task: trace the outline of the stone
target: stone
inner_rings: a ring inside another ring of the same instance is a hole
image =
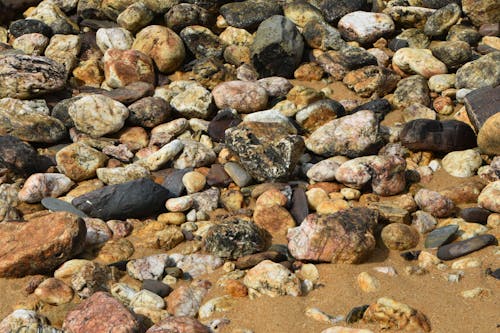
[[[323,15],[327,22],[332,23],[336,21],[345,15],[349,13],[357,11],[362,9],[366,5],[366,1],[362,0],[348,1],[343,0],[341,1],[332,2],[328,1],[322,1],[319,3],[319,7]]]
[[[215,161],[216,156],[213,150],[200,142],[188,139],[189,140],[181,140],[183,145],[183,149],[181,153],[173,163],[174,168],[179,169],[201,167],[209,165]]]
[[[15,49],[20,50],[27,55],[38,56],[43,55],[46,48],[49,43],[49,39],[43,35],[38,33],[34,33],[30,34],[23,35],[15,39],[11,46]]]
[[[430,43],[429,37],[420,29],[414,28],[409,28],[404,30],[393,39],[389,44],[390,49],[392,44],[398,44],[396,48],[392,48],[395,51],[404,47],[424,49],[428,47]]]
[[[20,201],[31,203],[39,202],[45,197],[57,197],[69,191],[69,190],[74,184],[69,178],[64,175],[55,173],[38,173],[30,176],[24,184],[18,195]]]
[[[462,9],[464,13],[469,17],[474,25],[479,26],[485,23],[494,23],[500,21],[500,7],[496,1],[487,0],[483,1],[473,0],[464,0],[462,3]]]
[[[112,330],[117,327],[126,332],[135,332],[139,331],[139,324],[132,313],[123,305],[109,294],[105,292],[97,292],[68,313],[65,318],[63,324],[63,329],[69,331],[77,333],[80,332],[99,332]]]
[[[84,245],[86,230],[83,220],[74,215],[64,212],[57,212],[41,216],[25,222],[12,222],[0,224],[0,235],[2,239],[11,239],[13,242],[7,242],[0,250],[1,254],[0,267],[0,276],[5,277],[20,277],[31,274],[36,274],[49,272],[81,251]],[[47,228],[48,223],[50,223],[50,228]]]
[[[424,33],[429,36],[440,36],[446,33],[448,29],[456,23],[460,18],[461,14],[461,10],[459,5],[453,2],[449,4],[436,10],[433,14],[428,17],[424,27]]]
[[[248,81],[230,81],[219,84],[212,91],[215,103],[219,109],[231,108],[241,113],[249,113],[265,109],[268,101],[268,96],[266,90],[256,83]]]
[[[0,136],[0,169],[6,169],[10,172],[24,176],[26,176],[38,172],[44,172],[53,162],[48,158],[42,155],[39,155],[35,149],[29,144],[14,136],[7,135],[5,136]]]
[[[412,150],[418,150],[442,152],[447,153],[453,151],[460,151],[476,147],[476,140],[475,135],[471,127],[465,123],[455,120],[446,120],[442,121],[425,119],[417,119],[405,124],[400,135],[401,141],[404,146]]]
[[[118,237],[117,233],[113,232],[114,239],[107,241],[99,250],[98,256],[96,257],[96,261],[106,264],[111,264],[127,260],[133,255],[135,250],[133,244],[129,241],[127,239],[121,238],[116,239]],[[107,224],[109,224],[109,220]]]
[[[96,170],[104,166],[107,160],[107,156],[99,151],[82,143],[74,143],[63,148],[57,152],[56,157],[57,166],[60,171],[74,181],[79,181],[95,177],[96,175]]]
[[[157,255],[151,255],[143,258],[135,259],[129,261],[126,266],[127,273],[132,277],[136,279],[141,281],[149,279],[158,280],[162,278],[164,274],[165,266],[172,266],[172,260],[168,255],[164,254],[159,254]]]
[[[496,181],[488,184],[481,192],[478,198],[478,205],[481,207],[489,210],[496,213],[500,213],[500,201],[499,197],[500,193],[500,181]]]
[[[22,19],[11,22],[9,26],[9,30],[10,34],[16,38],[16,39],[24,35],[29,34],[38,33],[43,35],[48,38],[52,37],[53,33],[52,28],[48,25],[40,20],[32,19]]]
[[[119,14],[116,20],[119,25],[124,28],[130,31],[136,31],[142,28],[147,25],[152,21],[154,17],[154,13],[144,4],[141,2],[139,3],[133,3],[124,10]]]
[[[201,319],[205,319],[210,317],[217,313],[230,311],[236,301],[230,296],[227,295],[213,298],[203,304],[200,308],[197,316]]]
[[[49,44],[45,50],[45,56],[56,61],[61,64],[65,67],[67,72],[71,72],[71,71],[77,64],[77,57],[80,52],[81,46],[81,38],[77,35],[61,35],[57,34],[51,37]]]
[[[452,269],[461,270],[461,269],[474,268],[480,267],[482,263],[480,259],[474,258],[464,258],[453,262],[453,263],[451,267]]]
[[[112,236],[111,230],[109,229],[107,225],[103,220],[96,218],[88,218],[84,218],[87,229],[86,241],[86,245],[89,246],[100,245],[108,241]]]
[[[5,332],[12,332],[21,331],[28,326],[35,330],[43,330],[43,332],[57,333],[61,332],[50,327],[46,326],[47,320],[46,318],[38,314],[35,311],[23,309],[17,309],[12,312],[4,318],[0,323],[0,331]]]
[[[464,103],[466,108],[468,118],[470,119],[476,131],[479,131],[488,119],[497,113],[497,109],[496,108],[500,102],[498,96],[500,93],[500,87],[493,88],[491,87],[482,87],[484,88],[477,89],[467,94],[464,99]]]
[[[358,263],[363,261],[368,257],[375,246],[375,239],[372,233],[374,228],[377,223],[377,212],[366,208],[352,208],[329,215],[320,216],[313,214],[308,215],[301,225],[288,231],[288,248],[291,254],[298,260],[308,260],[347,263]],[[352,221],[356,221],[355,225]]]
[[[303,28],[302,34],[306,42],[310,47],[319,49],[325,51],[328,49],[338,50],[343,46],[345,46],[345,42],[342,37],[339,31],[335,28],[321,19],[315,19],[307,22]]]
[[[143,280],[142,287],[142,289],[144,289],[152,292],[163,298],[167,296],[172,292],[172,288],[168,285],[160,281],[149,279],[145,279],[147,280]]]
[[[238,186],[243,187],[248,185],[252,180],[252,178],[248,173],[240,164],[233,162],[227,162],[224,166],[225,171]]]
[[[244,278],[243,283],[249,288],[253,289],[262,294],[272,297],[288,295],[293,296],[301,296],[301,291],[300,282],[297,276],[282,265],[268,260],[265,260],[260,263],[248,271]]]
[[[151,171],[155,171],[159,169],[172,159],[184,148],[184,144],[179,140],[174,140],[169,143],[163,146],[157,151],[135,162],[137,164],[145,167]]]
[[[341,156],[335,156],[322,160],[312,166],[307,172],[307,177],[312,180],[319,182],[328,181],[332,181],[336,180],[335,175],[338,168],[344,163],[348,161],[347,157]]]
[[[145,333],[163,333],[167,332],[190,333],[209,333],[210,329],[202,324],[197,320],[190,317],[183,316],[179,317],[169,317],[162,320],[151,327]]]
[[[38,285],[34,292],[34,293],[39,299],[45,303],[53,305],[59,305],[69,303],[73,297],[73,290],[66,284],[62,281],[55,278],[48,278]]]
[[[344,83],[362,97],[371,97],[372,95],[379,96],[384,96],[393,91],[396,87],[400,77],[390,70],[384,67],[371,65],[347,73],[343,79],[343,83]]]
[[[200,191],[205,187],[206,183],[206,179],[205,175],[201,174],[202,173],[195,171],[194,171],[186,173],[182,178],[182,181],[188,193],[188,194],[195,193]]]
[[[50,116],[42,110],[46,108],[45,102],[37,103],[39,102],[26,101],[10,98],[2,98],[0,101],[0,135],[5,136],[10,135],[25,141],[43,143],[54,143],[66,137],[66,129],[63,123],[56,118]]]
[[[468,149],[470,150],[458,151],[448,153],[442,160],[442,165],[445,171],[455,177],[470,177],[474,175],[479,167],[481,166],[482,162],[481,156],[477,150]]]
[[[105,83],[112,88],[117,88],[124,87],[132,83],[141,81],[153,84],[155,83],[155,74],[152,61],[150,57],[139,51],[135,50],[123,50],[111,48],[106,51],[103,59],[104,65]]]
[[[141,99],[128,106],[129,112],[129,116],[127,120],[130,123],[138,126],[151,128],[166,122],[170,114],[171,109],[169,104],[163,99],[158,97],[145,97]]]
[[[393,55],[393,64],[405,72],[411,74],[417,74],[422,76],[425,78],[429,78],[434,75],[443,74],[447,74],[447,68],[445,64],[433,56],[431,51],[426,49],[401,48]]]
[[[173,6],[165,13],[164,18],[167,26],[175,32],[179,32],[186,27],[196,25],[208,27],[208,26],[212,26],[215,20],[214,13],[196,4],[186,3],[180,3]]]
[[[297,226],[294,219],[287,209],[278,205],[259,205],[258,202],[253,215],[254,223],[260,227],[266,230],[272,235],[286,235],[288,229]]]
[[[147,178],[140,179],[116,185],[107,186],[102,189],[96,190],[73,199],[72,204],[90,216],[100,218],[104,220],[117,219],[123,219],[137,217],[145,217],[162,210],[165,202],[169,196],[169,191]]]
[[[112,283],[112,276],[110,267],[93,262],[89,262],[80,267],[71,277],[71,288],[78,294],[80,298],[87,298],[99,291],[107,291],[109,288],[109,284]]]
[[[289,132],[287,128],[278,124],[255,122],[244,122],[237,126],[227,130],[225,140],[227,146],[234,154],[238,156],[241,164],[252,177],[260,181],[267,180],[276,180],[289,177],[294,170],[304,149],[304,143],[302,138]]]
[[[416,211],[413,217],[411,225],[416,229],[419,233],[424,234],[433,230],[437,224],[437,220],[430,214],[421,210],[417,210],[419,211]]]
[[[151,130],[151,135],[149,141],[149,147],[154,146],[162,147],[167,144],[170,144],[173,138],[183,133],[188,128],[189,124],[188,120],[185,118],[178,118],[176,119],[159,125],[155,127]]]
[[[197,280],[188,285],[180,286],[173,291],[167,298],[168,312],[177,317],[185,316],[190,317],[195,317],[197,314],[203,299],[206,295],[211,287],[211,283],[206,280]]]
[[[215,116],[210,122],[208,126],[208,133],[211,138],[216,142],[220,142],[224,141],[225,135],[225,130],[229,128],[238,125],[242,121],[236,112],[229,109],[225,109],[218,112]]]
[[[46,197],[41,200],[41,204],[46,208],[54,212],[61,211],[65,211],[73,214],[80,217],[87,217],[87,215],[81,211],[75,208],[74,206],[67,202],[62,200],[50,197]]]
[[[415,103],[410,105],[403,110],[403,118],[405,122],[409,122],[416,119],[428,119],[435,120],[437,119],[437,115],[435,111],[423,105],[418,103]]]
[[[108,185],[114,185],[124,183],[126,182],[143,178],[147,178],[151,175],[148,169],[135,164],[131,164],[124,167],[108,168],[98,168],[96,171],[97,177],[104,183]]]
[[[175,262],[177,270],[181,270],[184,276],[191,278],[197,278],[203,275],[212,273],[218,268],[223,265],[224,261],[217,256],[206,254],[199,254],[195,253],[187,255],[174,254],[170,257]],[[181,277],[176,273],[169,272],[167,267],[166,272],[172,276]]]
[[[490,86],[494,87],[500,84],[500,52],[492,52],[479,58],[479,59],[471,61],[467,63],[457,70],[456,77],[456,88],[463,88],[476,89]]]
[[[185,90],[180,92],[170,100],[170,105],[182,116],[188,118],[194,118],[209,119],[212,114],[213,108],[212,94],[200,84],[195,83],[186,88]]]
[[[261,77],[277,76],[288,77],[292,77],[294,72],[301,60],[304,47],[304,43],[302,37],[294,24],[284,16],[274,15],[262,22],[257,30],[254,41],[250,47],[252,63]]]
[[[440,75],[435,75],[430,78],[429,77],[428,83],[429,89],[432,91],[440,93],[450,88],[453,88],[455,84],[456,78],[456,74],[442,74]]]
[[[282,12],[281,6],[277,3],[268,2],[256,0],[246,0],[248,1],[230,3],[224,4],[220,9],[220,13],[228,24],[233,27],[245,29],[255,29],[260,23],[273,15],[280,15]]]
[[[181,38],[173,31],[169,28],[157,25],[151,25],[146,27],[137,33],[136,38],[132,46],[132,48],[142,52],[150,56],[158,68],[161,73],[171,73],[181,65],[185,56],[185,49]]]
[[[361,272],[357,277],[356,279],[359,287],[363,292],[368,292],[366,293],[378,291],[380,288],[380,284],[379,280],[374,277],[373,276],[366,272]]]
[[[497,239],[493,235],[489,234],[485,234],[477,236],[462,241],[456,242],[439,247],[437,253],[437,257],[442,260],[452,260],[476,251],[481,249],[489,245],[498,244]]]
[[[414,247],[418,244],[419,238],[418,232],[413,228],[405,224],[399,223],[391,223],[382,229],[381,236],[384,243],[389,249],[394,250],[402,251],[410,249]]]
[[[466,42],[470,45],[477,45],[480,40],[481,40],[481,36],[479,32],[473,26],[458,24],[456,24],[450,28],[447,35],[446,39],[450,41],[462,41]]]
[[[130,301],[130,308],[139,308],[144,307],[152,309],[165,309],[165,302],[163,298],[156,294],[148,290],[144,290],[144,289],[134,294],[134,295]]]
[[[332,327],[331,327],[322,331],[321,333],[372,333],[374,332],[368,329],[363,329],[351,328],[338,326],[334,326]]]
[[[500,152],[500,142],[498,134],[500,126],[500,116],[498,112],[487,119],[479,131],[477,138],[477,144],[480,150],[484,153],[490,155],[498,155]]]
[[[359,11],[355,11],[345,15],[338,21],[338,29],[344,38],[350,41],[356,41],[362,44],[366,44],[371,43],[384,36],[389,35],[394,31],[395,27],[394,22],[388,14]]]
[[[400,6],[396,5],[384,9],[383,12],[389,15],[395,22],[398,27],[405,28],[412,28],[423,29],[427,20],[436,10],[428,8],[413,6]]]
[[[453,201],[437,192],[425,189],[420,189],[415,195],[415,200],[417,204],[422,210],[427,212],[436,217],[445,217],[450,216],[454,212],[455,206]]]
[[[381,202],[370,202],[367,206],[368,208],[376,210],[379,214],[379,220],[390,223],[398,223],[409,224],[410,216],[408,210],[399,207],[393,204]]]
[[[123,28],[117,27],[111,28],[101,28],[96,31],[96,43],[100,50],[104,53],[109,49],[125,50],[129,50],[132,46],[134,40],[131,32]]]
[[[218,224],[211,227],[208,231],[205,237],[204,247],[207,252],[216,256],[223,258],[237,259],[243,256],[263,251],[267,249],[269,245],[269,236],[265,231],[253,223],[242,219],[235,218],[234,220]]]
[[[492,213],[492,212],[486,209],[479,207],[470,207],[462,209],[461,209],[460,213],[460,217],[469,222],[478,223],[483,225],[487,223],[488,219],[488,218]]]
[[[444,41],[440,42],[434,42],[430,45],[430,49],[435,57],[441,61],[446,65],[448,69],[456,69],[461,67],[465,63],[472,57],[472,52],[470,46],[466,42],[460,41]]]
[[[187,195],[183,196],[171,198],[166,201],[165,205],[168,210],[172,212],[183,212],[188,210],[191,209],[191,208],[193,204],[193,200],[191,196]]]
[[[278,262],[286,260],[286,256],[279,252],[275,251],[268,250],[268,251],[251,254],[238,258],[235,264],[235,267],[242,270],[251,268],[255,266],[261,262],[265,260],[269,260],[274,262]]]
[[[207,28],[199,25],[190,25],[180,31],[180,36],[186,46],[196,58],[222,58],[225,47],[225,45],[220,38]]]
[[[377,323],[383,329],[389,329],[430,332],[431,329],[429,321],[425,315],[419,311],[403,303],[401,303],[387,297],[383,297],[378,299],[376,303],[371,304],[363,315],[363,321],[370,323]]]
[[[479,181],[469,181],[460,184],[459,186],[455,185],[444,189],[440,192],[443,196],[447,197],[452,200],[456,204],[469,203],[473,203],[477,204],[478,197],[482,190],[486,185]]]
[[[401,80],[397,83],[397,87],[394,92],[393,103],[395,107],[399,108],[403,108],[411,105],[417,103],[421,104],[425,106],[429,106],[431,101],[429,94],[429,88],[425,78],[419,75],[415,75],[408,77]]]
[[[368,111],[360,111],[353,114],[332,120],[314,131],[305,142],[306,147],[313,152],[317,154],[327,156],[344,155],[352,158],[369,154],[375,151],[381,141],[378,123],[373,112]]]

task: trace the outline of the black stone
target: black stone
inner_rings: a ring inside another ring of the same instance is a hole
[[[376,57],[372,54],[366,51],[364,48],[347,45],[341,48],[339,52],[340,59],[340,63],[344,66],[348,68],[349,70],[353,70],[361,68],[367,66],[374,65],[374,66],[378,65]]]
[[[460,41],[444,41],[432,44],[431,43],[430,49],[433,55],[447,66],[448,69],[456,69],[460,67],[465,63],[471,59],[472,55],[472,51],[470,47],[466,42]]]
[[[72,119],[69,115],[68,110],[71,105],[78,100],[82,98],[82,96],[76,96],[71,98],[65,99],[56,104],[52,109],[51,114],[51,116],[60,120],[67,128],[71,128],[74,127],[74,123]]]
[[[425,248],[436,248],[452,241],[455,235],[458,230],[458,225],[449,225],[435,229],[428,234],[425,241]]]
[[[238,114],[228,109],[225,109],[218,112],[215,116],[210,122],[208,126],[208,134],[214,141],[219,142],[223,142],[225,137],[225,130],[229,128],[237,125],[242,122],[242,121]]]
[[[26,176],[39,172],[43,172],[51,166],[55,165],[55,162],[50,158],[48,156],[38,155],[37,151],[29,144],[21,140],[16,137],[7,135],[8,136],[0,136],[0,169],[6,169],[15,174],[19,175]]]
[[[176,169],[167,175],[164,179],[162,186],[167,189],[172,197],[179,197],[185,193],[185,187],[182,181],[182,177],[187,173],[194,170],[191,168],[186,168],[184,169]]]
[[[282,14],[282,9],[278,2],[274,1],[249,0],[241,2],[231,2],[220,7],[220,13],[229,25],[237,28],[248,29],[255,29],[260,23],[273,15],[278,15]]]
[[[408,251],[400,253],[401,257],[406,260],[408,261],[412,261],[417,260],[421,252],[420,250],[416,250],[412,251]]]
[[[121,271],[125,271],[127,270],[126,267],[129,261],[130,260],[123,260],[116,262],[106,265],[109,267],[115,267],[117,269]]]
[[[377,99],[366,103],[359,106],[354,109],[351,113],[354,113],[363,110],[370,110],[374,112],[377,117],[379,121],[383,120],[386,115],[392,110],[392,107],[389,101],[383,98],[381,99]]]
[[[83,218],[88,217],[86,214],[71,204],[65,201],[55,198],[50,197],[46,197],[41,200],[41,204],[46,208],[50,210],[55,212],[60,211],[64,211],[69,212]]]
[[[500,85],[494,88],[490,87],[485,87],[472,91],[465,96],[464,102],[468,116],[476,131],[478,131],[486,121],[490,117],[500,111]]]
[[[35,19],[21,19],[23,20],[18,20],[11,23],[9,27],[9,32],[16,38],[26,34],[37,33],[41,34],[49,38],[53,35],[53,31],[51,27],[43,22]]]
[[[402,48],[406,48],[409,47],[409,42],[406,40],[395,38],[391,40],[390,40],[388,44],[388,48],[395,52],[396,51]]]
[[[140,179],[116,185],[107,186],[103,188],[88,193],[73,199],[72,204],[89,216],[105,220],[115,219],[138,218],[148,217],[165,210],[165,202],[171,195],[167,189],[148,178]]]
[[[470,126],[463,122],[456,120],[447,120],[443,121],[424,119],[417,119],[406,123],[400,135],[400,138],[403,145],[412,150],[419,150],[440,152],[447,153],[453,151],[457,151],[464,150],[476,147],[476,135]]]
[[[368,305],[364,305],[356,307],[350,310],[346,317],[346,322],[350,324],[354,323],[362,319],[364,314],[368,308],[370,306]]]
[[[188,26],[197,25],[208,27],[212,26],[215,21],[215,15],[214,15],[206,9],[194,4],[185,3],[181,3],[174,6],[166,13],[164,17],[166,25],[174,31],[177,32]]]
[[[185,45],[191,52],[195,57],[200,59],[207,58],[222,58],[223,53],[225,48],[225,44],[218,36],[214,34],[209,30],[202,29],[198,29],[195,27],[189,26],[182,30],[179,34]]]
[[[143,280],[143,281],[141,289],[149,290],[150,291],[158,295],[162,298],[167,296],[171,293],[173,289],[168,285],[160,281],[156,280],[148,279]]]
[[[490,269],[492,268],[487,268],[485,272],[486,274],[491,276],[497,279],[500,279],[500,268],[499,268],[495,270]]]
[[[306,195],[304,189],[300,188],[301,187],[297,187],[292,191],[291,207],[289,211],[295,221],[297,225],[300,225],[305,218],[309,213],[309,209]]]
[[[334,0],[336,1],[328,0],[324,0],[320,2],[320,8],[326,20],[330,23],[335,22],[345,15],[352,12],[360,10],[367,7],[368,5],[366,0]]]
[[[479,207],[471,207],[469,208],[465,208],[460,211],[460,217],[469,222],[477,223],[485,225],[487,222],[488,217],[492,212],[486,209]]]
[[[489,245],[498,244],[497,240],[494,235],[488,234],[484,234],[482,235],[476,236],[463,241],[457,242],[442,246],[438,249],[437,253],[437,257],[442,260],[452,260],[476,251],[481,249]]]

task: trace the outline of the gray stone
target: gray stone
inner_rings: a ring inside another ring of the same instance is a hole
[[[248,1],[236,2],[232,2],[221,6],[220,13],[229,25],[234,27],[246,29],[250,28],[251,29],[255,28],[263,21],[273,15],[278,15],[282,13],[281,5],[277,4],[279,3],[259,0],[246,0]]]
[[[426,79],[419,75],[414,75],[409,77],[405,78],[398,82],[396,90],[394,92],[394,105],[399,108],[405,107],[415,103],[421,104],[425,106],[429,106],[431,101],[430,99],[429,90]]]
[[[449,225],[435,229],[428,234],[425,240],[425,248],[437,248],[452,241],[454,238],[459,228],[458,225],[453,224]]]
[[[479,58],[479,59],[469,62],[457,70],[456,83],[456,88],[468,88],[475,89],[490,86],[494,87],[500,84],[500,52],[493,52]]]
[[[428,18],[425,24],[424,29],[425,34],[429,36],[440,36],[446,33],[448,29],[456,23],[459,19],[461,15],[461,10],[459,5],[455,3],[451,3],[439,9],[430,16]]]
[[[430,49],[433,55],[441,61],[450,69],[455,69],[460,67],[469,60],[472,56],[472,52],[470,46],[466,42],[458,41],[443,41],[441,42],[435,42],[431,44]]]
[[[469,254],[489,245],[498,244],[498,240],[493,235],[489,234],[485,234],[469,238],[469,239],[453,243],[439,247],[437,253],[437,257],[442,260],[452,260],[459,257]]]
[[[500,86],[495,87],[497,88],[485,87],[474,90],[465,96],[464,101],[468,117],[476,130],[479,131],[488,118],[492,116],[498,112],[500,104]]]

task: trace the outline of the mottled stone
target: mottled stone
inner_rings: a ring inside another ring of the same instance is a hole
[[[466,88],[475,89],[490,86],[494,87],[500,84],[500,52],[493,52],[483,56],[478,59],[467,63],[457,70],[456,83],[456,88]]]
[[[48,2],[42,2],[29,13],[28,19],[36,19],[41,21],[48,25],[52,30],[54,34],[78,34],[79,30],[78,25],[69,18],[67,16],[57,5],[50,1]]]
[[[431,51],[426,49],[401,48],[393,55],[393,65],[395,65],[402,70],[408,73],[421,75],[425,78],[429,78],[434,75],[447,73],[447,68],[445,64],[434,57]]]
[[[176,317],[186,316],[189,317],[195,317],[197,314],[203,299],[211,287],[211,283],[206,280],[197,280],[188,285],[181,286],[177,288],[167,297],[168,311]]]
[[[410,249],[414,247],[418,244],[419,238],[418,232],[410,226],[400,223],[391,223],[382,229],[381,236],[384,243],[389,249],[394,250],[402,251]]]
[[[278,3],[255,0],[249,0],[241,2],[234,2],[223,5],[220,9],[220,13],[229,25],[233,27],[246,29],[248,28],[252,29],[257,27],[260,23],[273,15],[279,15],[282,11],[281,7]]]
[[[37,56],[43,55],[46,48],[49,43],[49,39],[45,36],[41,34],[37,33],[33,33],[31,34],[26,34],[16,38],[12,44],[12,47],[17,50],[21,50],[24,53],[28,55]]]
[[[353,1],[342,0],[334,2],[328,1],[320,1],[319,5],[320,11],[321,9],[323,15],[328,22],[332,23],[336,21],[342,17],[347,14],[355,11],[360,10],[367,4],[366,0],[355,0]]]
[[[487,119],[479,131],[477,138],[477,144],[482,152],[489,155],[496,155],[500,154],[500,136],[498,135],[500,127],[500,113],[496,113]]]
[[[430,49],[433,55],[447,66],[448,69],[456,69],[461,67],[465,63],[470,60],[472,56],[472,52],[471,48],[468,43],[461,41],[444,41],[440,42],[434,42],[430,45]]]
[[[437,192],[425,189],[420,189],[415,195],[415,200],[419,207],[423,210],[427,212],[436,217],[445,217],[449,216],[454,212],[455,206],[453,201]]]
[[[282,265],[268,260],[265,260],[260,263],[248,271],[243,281],[246,287],[253,289],[262,294],[272,297],[288,295],[293,296],[301,296],[301,291],[300,282],[297,276]]]
[[[209,333],[210,329],[202,324],[197,320],[190,317],[183,316],[179,317],[169,317],[162,320],[151,327],[145,333],[163,333],[167,332],[190,333]]]
[[[373,66],[367,66],[347,73],[343,80],[344,83],[362,97],[369,97],[375,94],[377,96],[384,96],[393,91],[396,87],[400,77],[390,70],[384,67],[377,66],[371,65]]]
[[[456,23],[460,18],[461,14],[461,10],[459,5],[453,2],[449,4],[436,10],[433,14],[428,17],[424,27],[424,31],[426,35],[431,36],[440,36],[446,33],[448,29]]]
[[[30,176],[24,184],[18,195],[19,200],[30,203],[35,203],[40,201],[45,197],[57,197],[69,191],[69,190],[74,184],[71,179],[62,174],[52,173],[38,173]]]
[[[16,137],[6,135],[8,136],[0,136],[0,169],[6,169],[10,172],[21,175],[26,176],[36,172],[44,172],[53,162],[48,158],[38,154],[36,150],[29,144]]]
[[[307,172],[307,177],[312,180],[320,182],[327,181],[331,181],[336,180],[335,175],[338,168],[344,163],[348,161],[348,158],[341,156],[336,156],[329,158],[325,159],[313,165]]]
[[[482,161],[480,154],[478,150],[469,149],[464,151],[456,151],[448,153],[442,160],[442,165],[443,169],[453,176],[456,177],[469,177],[473,176],[481,165]]]
[[[45,280],[35,289],[34,294],[42,301],[48,304],[55,305],[59,305],[69,303],[73,297],[73,290],[66,284],[62,281],[55,278],[50,278]]]
[[[115,27],[113,28],[101,28],[96,31],[96,43],[101,51],[104,53],[109,49],[127,50],[130,49],[133,43],[133,35],[127,30],[123,28]]]
[[[196,58],[221,58],[225,49],[225,45],[218,36],[213,33],[209,28],[198,25],[192,25],[186,27],[180,31],[180,36],[186,46]]]
[[[396,107],[401,108],[406,107],[415,103],[421,104],[425,106],[429,106],[431,101],[429,93],[429,88],[425,79],[425,78],[419,75],[415,75],[403,79],[398,82],[396,90],[394,92],[393,103]]]
[[[165,13],[164,18],[167,26],[175,32],[179,32],[186,27],[196,25],[204,26],[207,27],[212,26],[215,20],[214,13],[199,5],[192,3],[180,3],[173,6]]]
[[[179,169],[191,168],[198,167],[206,166],[211,164],[215,161],[216,157],[215,152],[202,143],[193,140],[187,139],[189,140],[181,140],[183,145],[183,149],[181,153],[173,163],[174,168]]]
[[[123,50],[111,48],[106,51],[103,60],[104,66],[105,82],[109,87],[114,88],[124,87],[131,83],[142,81],[153,84],[155,83],[155,74],[152,61],[150,57],[139,51],[135,50]]]
[[[107,160],[107,156],[97,150],[82,143],[74,143],[67,146],[57,152],[56,159],[58,169],[64,174],[75,181],[79,181],[95,177],[97,169],[104,166]]]
[[[394,30],[395,26],[393,21],[389,15],[381,13],[376,13],[359,11],[355,11],[343,16],[338,23],[338,28],[344,38],[358,42],[362,44],[365,44],[376,41],[377,39],[386,35],[390,35]]]
[[[170,105],[182,116],[188,118],[194,118],[209,119],[212,115],[213,107],[212,94],[200,84],[196,83],[192,83],[173,97],[170,101]]]
[[[63,35],[55,34],[50,40],[49,44],[45,50],[45,54],[48,58],[52,59],[61,64],[65,67],[67,72],[71,72],[72,69],[76,66],[81,47],[81,41],[80,36],[76,35]]]
[[[22,19],[11,22],[9,26],[9,30],[10,34],[16,38],[18,38],[26,34],[38,33],[43,35],[49,38],[54,34],[51,27],[45,23],[39,20],[33,19]]]
[[[230,108],[234,109],[237,111],[243,113],[249,113],[265,109],[268,101],[268,96],[266,90],[256,83],[248,81],[229,81],[218,85],[212,91],[215,103],[219,109]]]
[[[475,26],[479,26],[485,23],[494,23],[500,21],[500,6],[497,1],[493,0],[462,0],[462,6],[463,12],[471,19]]]
[[[500,181],[496,181],[488,184],[481,192],[478,198],[478,205],[484,208],[496,213],[500,213]]]

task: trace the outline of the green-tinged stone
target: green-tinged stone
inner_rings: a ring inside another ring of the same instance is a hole
[[[450,242],[455,234],[458,230],[458,225],[448,225],[434,230],[429,233],[425,241],[425,248],[436,248],[440,246]]]
[[[88,217],[85,213],[75,207],[71,204],[62,200],[55,198],[49,197],[45,197],[47,198],[42,199],[41,204],[46,208],[50,210],[55,212],[60,211],[64,211],[72,213],[78,216],[83,218]]]

